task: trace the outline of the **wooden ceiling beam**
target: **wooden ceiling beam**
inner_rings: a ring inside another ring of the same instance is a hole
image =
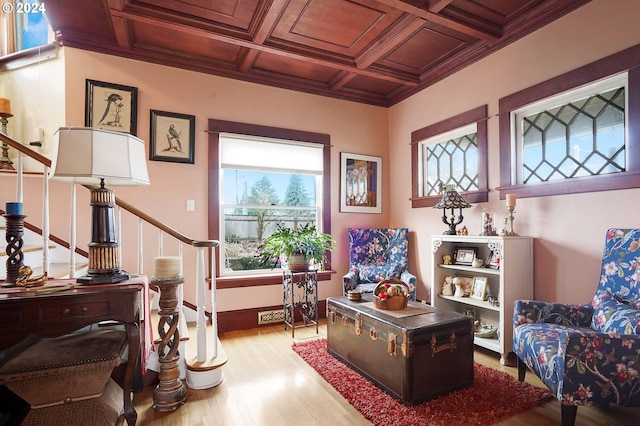
[[[262,3],[264,6],[262,10],[258,11],[257,17],[252,24],[250,31],[253,35],[252,37],[253,41],[256,45],[263,45],[272,32],[288,4],[288,0],[274,0],[272,3],[266,2]],[[248,72],[253,66],[260,53],[258,50],[243,48],[242,54],[240,55],[241,59],[238,63],[238,67],[241,72]]]
[[[372,45],[363,51],[359,56],[355,58],[356,66],[361,69],[367,68],[374,63],[387,55],[392,51],[402,44],[424,26],[424,20],[412,15],[406,14],[400,19],[383,35]]]
[[[422,6],[423,2],[418,2],[414,0],[376,0],[389,6],[417,16],[425,20],[456,31],[486,42],[493,42],[499,39],[498,35],[488,31],[468,25],[468,24],[445,17],[433,12],[428,6]],[[433,7],[435,11],[442,6],[441,2],[436,2]]]
[[[119,47],[127,49],[131,48],[131,40],[129,30],[126,19],[124,19],[111,15],[111,22],[116,39]],[[110,9],[122,10],[124,8],[124,4],[123,0],[108,0],[108,5]]]
[[[449,5],[454,0],[434,0],[429,3],[428,10],[434,13],[438,13],[443,9]]]
[[[210,39],[229,44],[281,56],[338,70],[343,70],[370,77],[398,83],[412,87],[417,86],[420,82],[419,76],[414,78],[404,75],[400,75],[396,73],[382,73],[365,69],[360,69],[354,64],[350,64],[345,61],[344,62],[332,61],[313,56],[303,54],[278,48],[255,43],[253,40],[246,40],[207,30],[172,21],[165,17],[150,17],[124,10],[124,11],[112,9],[110,13],[114,16],[153,26],[160,27],[168,31],[173,31],[187,33],[199,37]]]

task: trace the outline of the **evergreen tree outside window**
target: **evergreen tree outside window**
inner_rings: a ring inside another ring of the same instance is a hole
[[[245,137],[238,135],[220,135],[221,162],[220,183],[221,235],[225,235],[220,248],[221,257],[221,276],[229,276],[272,271],[263,269],[257,258],[257,246],[275,230],[277,225],[294,229],[309,224],[321,229],[323,147],[297,142]]]

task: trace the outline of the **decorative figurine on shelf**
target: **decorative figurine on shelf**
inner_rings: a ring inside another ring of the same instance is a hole
[[[454,279],[453,277],[453,283],[455,287],[455,291],[453,295],[455,297],[464,297],[465,295],[464,281],[459,277],[455,277]]]
[[[493,236],[497,235],[496,230],[494,226],[494,215],[493,210],[488,208],[484,208],[482,214],[482,231],[481,236]]]
[[[504,218],[504,223],[503,227],[500,231],[500,236],[504,236],[508,235],[508,226],[509,218],[507,217]]]
[[[443,283],[442,290],[441,294],[444,296],[452,296],[453,294],[453,277],[449,276],[445,278],[445,282]]]
[[[457,230],[457,235],[466,236],[468,235],[468,230],[466,226],[463,226],[461,229]]]
[[[444,255],[443,258],[443,264],[446,265],[450,265],[452,264],[452,260],[450,255]]]
[[[472,267],[476,268],[480,268],[484,266],[484,262],[483,259],[482,259],[475,257],[472,262]]]

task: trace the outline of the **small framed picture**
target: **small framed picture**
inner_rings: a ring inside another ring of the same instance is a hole
[[[137,130],[137,98],[138,88],[127,86],[86,79],[85,108],[85,126],[127,133],[136,136]]]
[[[479,300],[483,300],[486,298],[487,288],[487,277],[478,276],[473,278],[473,283],[472,290],[470,294],[470,298],[478,299]]]
[[[471,265],[477,253],[477,248],[464,248],[457,248],[455,252],[454,259],[454,263],[462,265]]]
[[[500,269],[500,257],[499,252],[493,251],[489,254],[489,255],[485,263],[487,268],[496,269]]]
[[[195,132],[195,116],[163,111],[151,110],[151,124],[149,150],[150,148],[149,159],[151,160],[194,164]]]

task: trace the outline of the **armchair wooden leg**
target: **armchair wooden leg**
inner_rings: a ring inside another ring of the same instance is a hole
[[[561,416],[562,426],[574,426],[575,421],[577,412],[577,406],[573,405],[567,405],[561,404]]]
[[[527,369],[527,367],[523,361],[518,357],[517,356],[517,361],[518,379],[520,382],[524,382]]]

